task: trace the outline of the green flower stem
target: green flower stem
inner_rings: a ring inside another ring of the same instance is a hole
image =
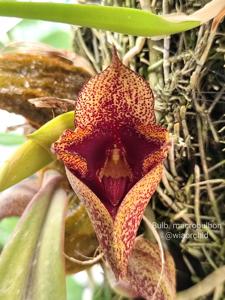
[[[65,23],[106,30],[132,35],[145,36],[155,36],[168,35],[188,30],[200,25],[200,21],[170,21],[158,15],[141,10],[129,8],[112,7],[108,6],[88,5],[53,3],[24,2],[0,1],[0,15],[5,16],[18,17],[32,19],[37,19]]]

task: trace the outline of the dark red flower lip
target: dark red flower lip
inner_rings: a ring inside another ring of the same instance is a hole
[[[160,151],[168,143],[164,140],[156,140],[154,136],[157,129],[163,131],[163,128],[149,126],[149,136],[147,138],[136,130],[126,127],[120,128],[112,134],[103,133],[99,130],[91,135],[83,136],[82,141],[72,140],[71,136],[77,137],[73,132],[67,131],[61,139],[60,144],[64,144],[63,156],[76,157],[76,166],[71,166],[71,160],[68,165],[67,160],[65,163],[72,173],[85,183],[99,198],[108,210],[112,217],[114,218],[123,199],[130,189],[148,172],[156,165],[161,158],[160,155],[155,162],[150,158]],[[87,165],[87,172],[84,174],[77,161],[77,156]],[[61,155],[62,149],[55,144],[56,151]],[[153,139],[151,136],[153,133]]]

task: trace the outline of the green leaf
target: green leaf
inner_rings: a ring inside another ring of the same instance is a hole
[[[10,217],[5,219],[0,222],[0,246],[4,246],[7,241],[8,241],[9,237],[14,229],[18,221],[18,217]]]
[[[50,151],[50,146],[51,148],[52,143],[56,141],[65,129],[72,128],[70,129],[74,128],[74,111],[73,111],[62,114],[43,125],[42,127],[33,133],[29,135],[28,136],[29,139],[34,141],[40,145],[48,151]]]
[[[29,283],[29,290],[27,295],[27,299],[38,300],[60,299],[61,300],[66,299],[65,269],[63,255],[64,218],[64,213],[67,197],[65,191],[61,189],[57,189],[52,198],[44,224],[42,231],[40,235],[37,247],[33,260],[32,279]]]
[[[0,133],[0,145],[8,146],[21,144],[25,142],[25,137],[22,135],[10,133]]]
[[[26,299],[33,300],[42,300],[55,299],[66,300],[66,295],[65,274],[62,253],[64,226],[64,214],[67,197],[65,192],[57,186],[61,177],[55,171],[49,171],[47,178],[44,185],[32,201],[25,211],[16,228],[10,240],[4,249],[0,257],[0,299],[9,300],[23,300],[26,294]]]
[[[126,34],[145,36],[152,36],[167,35],[191,29],[200,25],[201,23],[199,19],[195,18],[191,20],[170,20],[158,15],[138,9],[91,5],[67,4],[59,3],[25,2],[20,2],[0,1],[0,15],[43,20],[66,23],[71,24],[118,32]]]
[[[62,114],[43,125],[43,126],[32,134],[28,136],[29,140],[19,147],[11,157],[6,161],[4,163],[0,170],[0,191],[2,191],[26,178],[30,176],[50,163],[55,160],[55,156],[51,153],[50,148],[52,143],[57,140],[64,130],[68,128],[73,128],[74,112],[67,112],[69,113]]]
[[[28,140],[15,151],[10,158],[5,161],[1,167],[0,172],[0,191],[2,191],[13,185],[30,176],[48,164],[53,161],[53,156],[45,149],[38,144],[31,140]]]

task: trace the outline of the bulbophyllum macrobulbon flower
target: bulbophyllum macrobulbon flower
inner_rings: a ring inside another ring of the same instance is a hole
[[[168,147],[168,134],[167,130],[156,124],[154,112],[154,99],[152,91],[146,81],[140,76],[123,65],[114,50],[114,52],[111,65],[101,73],[90,79],[81,91],[78,97],[75,110],[75,131],[66,130],[53,146],[53,150],[57,153],[58,158],[64,162],[68,178],[75,192],[85,205],[97,235],[100,244],[105,256],[117,278],[124,278],[127,273],[128,259],[135,241],[136,233],[145,209],[161,178],[163,163]]]

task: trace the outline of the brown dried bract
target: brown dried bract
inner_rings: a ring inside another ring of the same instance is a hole
[[[0,57],[0,108],[22,115],[27,118],[32,125],[38,127],[60,113],[71,110],[72,104],[67,102],[64,105],[62,110],[60,106],[53,109],[51,108],[38,108],[28,102],[29,99],[34,98],[56,97],[57,98],[76,100],[77,95],[84,83],[93,75],[93,71],[88,63],[84,63],[84,58],[80,57],[75,54],[56,50],[44,46],[40,46],[36,48],[28,47],[24,50],[20,48],[14,48],[14,52],[3,53]]]

